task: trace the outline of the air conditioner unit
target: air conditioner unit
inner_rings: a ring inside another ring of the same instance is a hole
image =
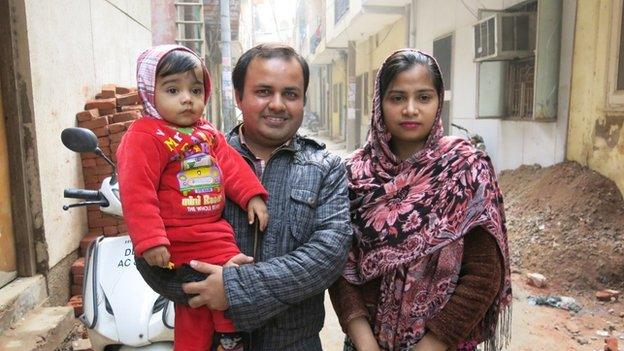
[[[534,55],[536,29],[535,12],[524,12],[506,13],[497,13],[478,22],[474,26],[475,50],[474,61],[496,61],[509,60],[527,57]]]

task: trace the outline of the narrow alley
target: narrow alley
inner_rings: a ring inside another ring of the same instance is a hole
[[[345,229],[348,217],[389,254],[390,268],[360,279],[368,283],[413,278],[414,284],[395,284],[393,292],[369,289],[376,304],[383,299],[401,300],[389,335],[410,317],[420,318],[396,337],[410,347],[423,341],[442,344],[429,323],[456,292],[456,284],[469,265],[463,239],[485,227],[460,206],[487,206],[491,264],[482,274],[502,271],[475,289],[481,298],[489,288],[494,300],[482,301],[484,314],[461,312],[479,320],[462,325],[463,340],[443,331],[449,345],[463,345],[472,350],[505,314],[497,314],[511,302],[511,339],[504,351],[624,351],[624,16],[624,0],[6,0],[0,2],[0,331],[0,351],[97,351],[149,347],[172,350],[175,304],[149,287],[135,265],[136,234],[123,214],[117,155],[127,131],[139,121],[171,123],[154,131],[169,157],[157,150],[163,164],[158,177],[151,161],[136,169],[150,182],[146,217],[153,216],[162,240],[156,248],[166,248],[171,230],[160,206],[179,205],[184,216],[207,212],[247,211],[244,205],[226,207],[222,173],[206,131],[232,133],[230,141],[253,168],[249,182],[269,192],[265,213],[279,208],[278,222],[264,238],[237,213],[224,220],[233,227],[225,239],[234,251],[252,253],[262,262],[283,263],[294,269],[275,269],[276,280],[266,271],[252,277],[236,267],[228,278],[213,266],[202,304],[244,310],[239,321],[271,345],[310,342],[317,350],[322,291],[339,272],[334,267],[347,249],[348,230],[333,230],[332,249],[315,251],[309,243],[314,235],[326,235],[318,206],[335,205],[330,201],[318,201],[329,167],[319,166],[319,151],[302,152],[283,162],[270,161],[277,149],[291,145],[295,131],[325,143],[327,149],[344,160],[367,142],[372,121],[383,132],[372,135],[388,156],[359,165],[371,172],[350,171],[351,181],[365,173],[363,203],[346,211],[331,210]],[[320,335],[323,351],[342,351],[345,336],[325,290],[325,318]],[[447,162],[446,136],[462,137],[466,160],[487,164],[484,178]],[[437,272],[439,251],[460,244],[451,258],[455,270],[433,284],[411,266],[431,264],[427,272]],[[227,279],[241,287],[261,287],[271,292],[245,295],[234,308],[226,291]],[[460,179],[451,186],[420,190],[420,171],[444,169],[448,176],[430,176],[431,183]],[[176,200],[161,201],[164,168],[170,172]],[[289,255],[302,247],[324,256],[305,265]],[[397,349],[380,330],[369,338],[370,346]],[[165,99],[174,105],[174,123],[160,115]],[[264,172],[277,163],[285,169],[269,169],[284,179],[264,182]],[[365,252],[372,247],[363,234],[351,244]],[[194,84],[186,96],[178,86],[162,87],[172,81]],[[475,191],[462,191],[463,187],[490,193],[483,201],[472,201]],[[428,168],[414,161],[426,147]],[[486,240],[477,244],[476,256],[487,256]],[[372,269],[384,267],[376,251]],[[270,294],[286,286],[292,289],[282,296]],[[395,246],[408,252],[397,262]],[[387,177],[388,163],[399,173]],[[177,123],[184,113],[193,123]],[[142,198],[135,214],[144,216]],[[362,262],[350,273],[361,276]],[[425,239],[428,250],[413,243]],[[381,318],[371,322],[383,331]],[[152,150],[138,146],[137,154]],[[256,303],[259,296],[271,302]]]

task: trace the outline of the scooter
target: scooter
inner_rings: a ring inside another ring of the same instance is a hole
[[[127,351],[131,350],[152,351],[169,351],[173,349],[174,304],[153,291],[144,281],[135,266],[133,248],[129,235],[110,237],[100,236],[89,245],[85,258],[85,268],[83,284],[83,306],[84,312],[79,318],[86,327],[94,351]],[[63,210],[90,205],[99,205],[102,212],[117,216],[123,216],[119,193],[119,184],[116,178],[114,163],[104,155],[98,145],[97,138],[91,130],[80,128],[68,128],[62,131],[61,138],[64,145],[74,152],[94,152],[113,167],[113,175],[103,180],[99,190],[69,189],[64,190],[64,197],[85,200],[78,203],[63,206]]]
[[[320,121],[318,115],[314,112],[310,111],[305,113],[304,120],[304,127],[313,133],[317,133],[319,131],[320,127]]]
[[[461,126],[454,123],[451,123],[452,126],[464,132],[467,138],[473,146],[479,150],[484,151],[486,150],[486,148],[483,137],[482,137],[478,134],[470,132],[469,130]]]

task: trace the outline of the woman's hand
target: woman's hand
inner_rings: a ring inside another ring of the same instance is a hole
[[[261,196],[255,196],[249,200],[247,208],[249,224],[253,224],[254,220],[254,216],[257,216],[259,221],[259,228],[262,232],[266,229],[268,222],[269,217],[268,212],[267,206]]]
[[[417,344],[412,347],[411,351],[446,351],[448,347],[442,342],[431,332],[427,332],[423,337]]]
[[[350,321],[347,327],[347,332],[356,349],[359,351],[380,351],[380,349],[375,338],[370,325],[365,317],[357,317]]]

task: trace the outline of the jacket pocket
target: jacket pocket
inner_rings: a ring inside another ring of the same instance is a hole
[[[309,190],[305,189],[293,188],[290,195],[290,208],[288,212],[291,233],[296,240],[298,246],[306,242],[314,231],[315,222],[314,222],[317,203],[317,194]]]

